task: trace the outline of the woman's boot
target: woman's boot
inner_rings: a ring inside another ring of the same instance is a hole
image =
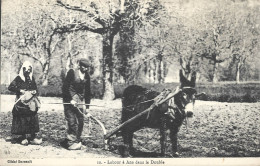
[[[22,135],[22,139],[21,144],[24,145],[28,145],[28,143],[29,143],[26,135]]]

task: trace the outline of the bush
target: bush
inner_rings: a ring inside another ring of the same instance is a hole
[[[62,87],[61,85],[57,85],[39,86],[38,84],[38,91],[40,96],[45,97],[62,97]],[[92,98],[97,98],[101,99],[102,98],[102,94],[103,88],[102,84],[91,84],[91,88]],[[1,85],[1,94],[11,94],[13,95],[16,94],[8,90],[8,86],[5,85]]]
[[[62,90],[60,86],[56,85],[49,85],[47,86],[38,86],[39,95],[41,96],[48,97],[62,97]]]
[[[14,94],[12,92],[8,90],[8,86],[4,85],[0,85],[1,90],[1,94]]]
[[[92,82],[91,86],[91,90],[92,98],[94,98],[101,99],[103,95],[103,85],[101,84],[93,84]]]
[[[238,84],[233,83],[229,84],[221,83],[215,84],[206,83],[202,84],[198,84],[197,86],[197,90],[200,94],[200,92],[205,92],[207,96],[200,100],[216,101],[223,102],[255,102],[260,101],[260,88],[259,83]]]
[[[234,84],[228,84],[220,83],[216,84],[208,83],[198,83],[196,87],[198,93],[204,92],[207,94],[199,98],[199,100],[211,101],[228,102],[255,102],[260,101],[260,88],[259,83],[238,84],[232,83]],[[38,86],[40,96],[58,97],[62,97],[61,85],[50,85],[48,86]],[[148,89],[154,90],[160,92],[164,89],[169,89],[174,90],[180,84],[176,83],[167,83],[163,84],[138,84]],[[92,98],[96,98],[101,99],[103,94],[103,84],[92,83],[91,86]],[[115,94],[115,98],[121,98],[123,94],[124,89],[130,85],[124,84],[115,84],[114,87]],[[5,85],[1,85],[1,94],[12,94]]]

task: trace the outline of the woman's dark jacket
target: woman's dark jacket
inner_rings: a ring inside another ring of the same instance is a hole
[[[36,90],[37,93],[37,86],[34,77],[32,77],[32,80],[27,81],[23,81],[20,76],[17,76],[11,83],[8,88],[8,89],[16,94],[16,99],[19,99],[21,96],[20,89],[29,91]],[[36,112],[34,111],[30,111],[30,110],[28,106],[23,104],[22,102],[18,102],[14,107],[12,111],[13,114],[18,115],[26,116],[27,115],[36,114]]]

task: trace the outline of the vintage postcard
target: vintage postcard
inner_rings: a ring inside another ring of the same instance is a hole
[[[1,60],[0,165],[6,166],[19,165],[82,165],[119,166],[150,165],[160,166],[181,165],[260,165],[260,29],[260,1],[253,0],[110,0],[1,0]]]

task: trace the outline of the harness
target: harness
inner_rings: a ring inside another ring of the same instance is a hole
[[[186,116],[185,115],[185,114],[184,110],[179,108],[174,102],[174,98],[173,98],[169,100],[168,103],[168,111],[164,114],[167,115],[168,115],[171,120],[171,121],[176,119],[176,115]]]
[[[176,117],[176,116],[180,116],[181,119],[187,118],[184,110],[185,106],[185,105],[182,101],[181,104],[181,109],[174,101],[175,96],[173,97],[169,99],[167,104],[168,106],[167,112],[163,113],[166,115],[171,119],[171,121],[175,120],[180,117]],[[146,103],[153,101],[156,99],[158,101],[162,100],[166,98],[167,98],[168,94],[171,93],[171,90],[167,89],[163,89],[165,90],[161,93],[164,95],[161,95],[158,99],[158,96],[152,99],[140,102],[133,105],[129,105],[121,108],[124,108],[130,111],[133,111],[135,106]],[[196,92],[195,88],[189,87],[183,87],[180,89],[177,87],[175,90],[175,92],[180,92],[187,89],[191,89],[195,92]],[[148,95],[151,91],[152,90],[146,90],[144,95]],[[149,111],[146,118],[147,120],[150,116],[150,112]]]
[[[174,102],[174,98],[171,98],[168,102],[168,110],[165,114],[172,120],[169,121],[173,122],[173,120],[175,120],[179,117],[175,117],[179,115],[181,119],[185,120],[185,124],[187,132],[188,132],[188,118],[185,112],[185,106],[182,102],[181,104],[183,108],[181,108]],[[196,89],[191,87],[183,87],[182,90],[188,89],[192,89],[196,94]]]

